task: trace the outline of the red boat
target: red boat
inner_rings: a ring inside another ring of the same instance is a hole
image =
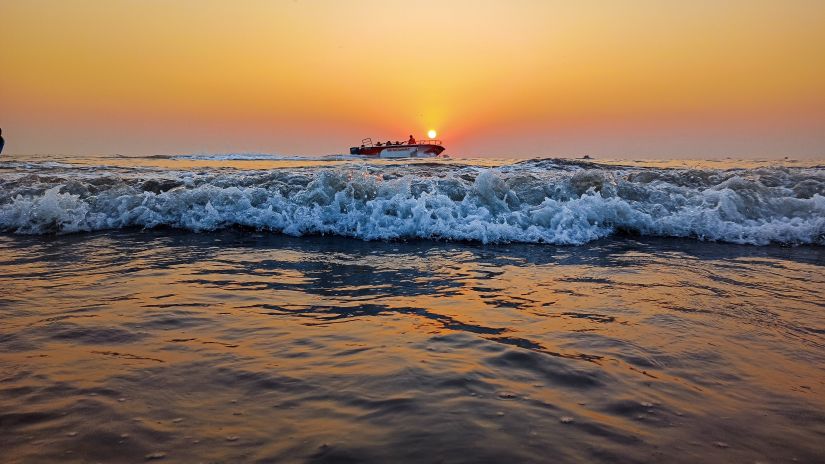
[[[421,140],[417,141],[411,140],[407,142],[395,142],[389,141],[385,143],[379,142],[374,143],[370,137],[362,140],[360,147],[350,147],[350,154],[357,155],[380,158],[430,158],[439,156],[445,149],[440,140],[430,139]]]

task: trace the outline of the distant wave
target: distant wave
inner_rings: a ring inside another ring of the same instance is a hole
[[[39,169],[45,170],[54,169],[58,169],[73,168],[72,164],[50,161],[41,162],[5,162],[0,164],[0,168],[9,169],[26,169],[24,170]]]
[[[490,169],[477,166],[439,165],[402,166],[354,165],[234,172],[200,170],[196,173],[164,172],[129,175],[114,173],[93,177],[64,173],[0,175],[0,231],[25,234],[64,233],[133,227],[165,226],[198,231],[208,231],[236,226],[292,234],[332,234],[367,239],[434,239],[565,244],[581,244],[618,233],[699,239],[758,245],[773,243],[825,245],[825,169],[777,168],[714,170],[619,167],[557,160],[532,160]]]
[[[169,159],[190,160],[215,161],[256,161],[254,160],[266,161],[330,161],[349,160],[370,159],[362,155],[340,154],[333,154],[315,157],[309,156],[266,154],[260,153],[229,153],[227,154],[198,154],[167,156],[162,156]]]
[[[272,154],[256,153],[226,153],[224,154],[195,154],[171,156],[170,159],[193,160],[222,160],[241,161],[264,160],[292,160],[305,161],[312,158],[304,156],[289,156]]]

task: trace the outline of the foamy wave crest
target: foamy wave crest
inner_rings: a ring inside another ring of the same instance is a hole
[[[565,244],[581,244],[618,233],[702,239],[757,245],[772,243],[825,244],[825,170],[780,168],[732,171],[619,168],[589,164],[573,165],[541,160],[492,169],[468,166],[351,166],[252,171],[151,174],[147,177],[108,174],[97,178],[75,177],[70,171],[59,175],[0,176],[0,231],[28,234],[63,233],[132,227],[152,228],[164,226],[205,232],[235,226],[292,234],[332,234],[367,239],[434,239]]]

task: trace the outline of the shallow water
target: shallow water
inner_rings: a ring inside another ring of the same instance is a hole
[[[239,229],[200,234],[159,228],[151,231],[126,230],[55,236],[0,235],[0,442],[5,462],[137,462],[154,458],[175,462],[755,462],[823,462],[825,456],[825,247],[760,247],[698,242],[690,239],[610,238],[575,247],[525,244],[489,245],[425,241],[373,242],[330,236],[294,237]]]
[[[4,156],[0,161],[0,448],[3,462],[348,462],[825,462],[825,166],[816,162],[701,161],[591,162],[564,160],[436,160],[391,162],[244,154],[140,157]]]

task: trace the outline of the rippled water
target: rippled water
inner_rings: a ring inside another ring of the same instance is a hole
[[[103,232],[63,236],[0,236],[0,442],[6,462],[135,462],[154,457],[179,462],[545,462],[550,461],[673,462],[823,462],[825,430],[825,250],[821,247],[753,247],[669,239],[613,239],[576,247],[408,242],[371,242],[335,237],[292,237],[243,230],[204,234],[160,230]]]
[[[3,160],[0,167],[0,462],[376,462],[825,462],[825,249],[823,245],[823,167],[811,166],[614,166],[556,161],[392,164],[239,159],[194,159]],[[318,213],[293,230],[274,220],[276,212],[291,220]],[[567,213],[555,229],[539,221]],[[448,228],[463,221],[476,221],[476,229]],[[684,228],[665,229],[684,219]]]

